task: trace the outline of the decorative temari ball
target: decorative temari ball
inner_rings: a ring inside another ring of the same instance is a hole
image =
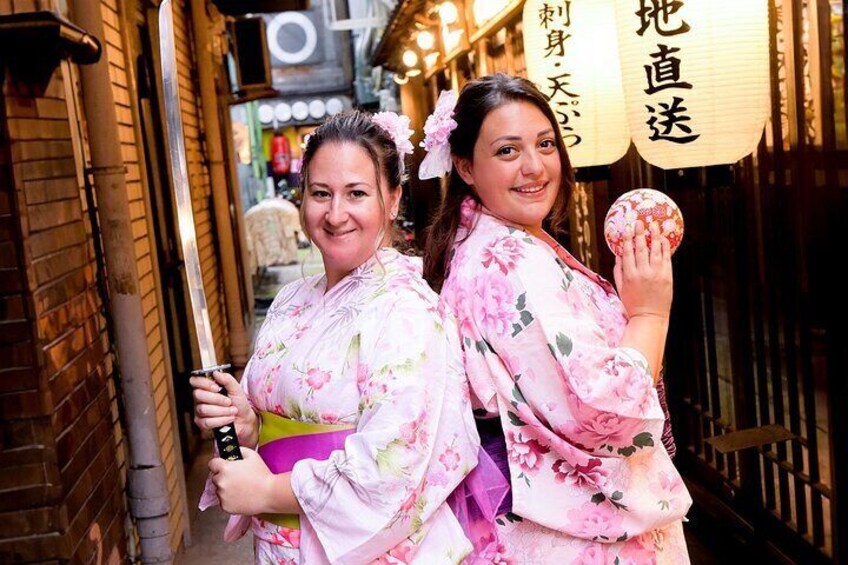
[[[661,232],[669,241],[672,253],[677,249],[682,241],[684,230],[684,224],[682,214],[676,203],[665,194],[656,190],[647,188],[639,188],[626,193],[619,197],[612,205],[605,218],[604,231],[607,244],[615,255],[621,255],[620,245],[627,226],[632,225],[635,230],[637,220],[642,220],[645,226],[648,246],[651,241],[650,227],[652,223],[657,223]]]

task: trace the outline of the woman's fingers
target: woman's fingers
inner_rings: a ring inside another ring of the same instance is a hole
[[[619,291],[622,287],[622,258],[616,255],[613,274],[616,287]]]
[[[634,233],[632,227],[628,226],[625,230],[621,244],[622,253],[621,258],[621,263],[622,275],[624,275],[635,270],[636,266],[634,244]]]
[[[191,386],[196,390],[205,390],[213,392],[220,392],[222,389],[221,385],[217,384],[214,380],[207,377],[199,376],[192,376],[189,380]]]
[[[202,430],[210,430],[227,425],[233,424],[235,419],[233,414],[228,416],[222,417],[207,418],[195,417],[195,424]]]
[[[206,418],[211,417],[227,417],[236,415],[238,410],[235,406],[221,406],[203,403],[198,403],[195,408],[196,415]]]
[[[644,224],[641,220],[637,220],[634,236],[634,255],[636,267],[640,267],[649,264],[649,252],[645,232],[645,228]]]
[[[230,374],[219,371],[215,371],[212,375],[214,379],[218,384],[226,389],[227,393],[231,395],[241,393],[241,386],[237,380]]]
[[[650,229],[650,235],[651,237],[649,259],[650,265],[655,268],[661,268],[663,259],[661,239],[665,239],[661,236],[659,228],[656,222],[652,222]]]
[[[211,392],[199,389],[195,389],[193,392],[193,396],[197,404],[209,404],[219,406],[225,406],[227,407],[232,406],[232,399],[217,392]]]
[[[663,261],[670,261],[672,255],[671,250],[671,245],[667,237],[663,236],[661,239],[661,250]]]

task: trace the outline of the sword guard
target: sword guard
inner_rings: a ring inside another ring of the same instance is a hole
[[[230,368],[231,368],[231,364],[221,364],[208,368],[195,370],[191,371],[190,376],[205,376],[211,378],[212,373],[216,371],[225,371]]]
[[[243,460],[238,441],[234,422],[214,429],[213,432],[216,446],[220,456],[225,460],[230,461]],[[204,376],[211,379],[214,371],[224,371],[230,368],[231,364],[222,364],[209,368],[191,371],[191,376]],[[222,388],[220,394],[227,396],[226,389]]]

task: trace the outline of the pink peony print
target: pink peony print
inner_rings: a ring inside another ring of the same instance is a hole
[[[422,425],[423,415],[417,418],[416,420],[402,424],[399,429],[400,439],[410,446],[426,445],[428,438],[427,430]]]
[[[508,282],[501,276],[488,273],[475,279],[475,299],[473,305],[473,311],[474,317],[486,333],[498,335],[506,335],[512,332],[514,323],[518,321],[517,311],[515,307],[515,296]]]
[[[438,469],[428,474],[426,481],[430,486],[441,487],[448,485],[448,477],[445,471]]]
[[[583,445],[596,449],[602,445],[629,445],[629,438],[627,433],[629,426],[623,417],[612,413],[591,411],[594,414],[586,414],[577,425],[572,433],[576,440]]]
[[[651,537],[651,532],[639,536],[639,538],[628,540],[624,545],[618,556],[618,561],[619,565],[655,565],[657,562],[655,549],[652,542],[648,543],[643,543],[638,539],[644,536]]]
[[[557,482],[580,488],[601,487],[606,484],[608,473],[602,466],[601,460],[596,458],[592,458],[584,465],[578,465],[574,468],[566,461],[561,459],[556,461],[552,466],[555,476]]]
[[[329,372],[320,370],[316,368],[310,368],[306,373],[306,382],[309,387],[314,390],[319,390],[332,378]]]
[[[516,562],[509,557],[508,553],[504,544],[498,539],[496,539],[494,534],[484,538],[478,539],[474,545],[477,549],[474,562],[496,565],[512,565]]]
[[[569,511],[570,529],[576,536],[589,539],[603,538],[609,540],[614,540],[622,536],[621,523],[623,519],[614,506],[604,503],[596,504],[589,500],[580,507]]]
[[[417,548],[414,543],[407,539],[393,548],[386,554],[377,559],[374,563],[381,565],[405,565],[411,563],[417,552]]]
[[[617,363],[615,396],[625,403],[635,403],[640,406],[645,400],[647,396],[650,400],[650,394],[651,382],[649,377],[639,369],[633,367],[623,368],[628,366],[620,362]]]
[[[368,376],[368,372],[367,368],[364,364],[360,364],[357,366],[356,381],[357,386],[361,393],[362,388],[366,381]]]
[[[297,549],[300,547],[300,530],[283,527],[279,527],[278,531],[273,534],[271,539],[271,543],[282,546],[283,547]]]
[[[476,329],[472,317],[472,302],[470,294],[463,285],[446,285],[443,290],[442,294],[446,303],[450,304],[459,326],[459,334],[461,338],[466,338],[473,342],[479,341],[479,333]]]
[[[536,471],[541,464],[543,455],[549,452],[549,448],[542,445],[535,439],[524,439],[520,433],[509,431],[507,433],[508,439],[507,444],[509,459],[519,465],[524,472]]]
[[[520,241],[510,236],[504,236],[490,243],[482,252],[482,265],[487,268],[494,264],[503,274],[507,274],[515,268],[517,261],[523,257]]]
[[[321,423],[326,424],[334,425],[338,423],[340,418],[336,413],[330,412],[321,412],[319,416]]]
[[[661,472],[654,482],[650,483],[649,488],[650,492],[658,499],[658,504],[661,509],[665,511],[676,511],[678,507],[685,503],[688,494],[681,477],[675,473],[669,473]]]
[[[571,564],[572,565],[610,565],[609,553],[606,544],[595,543],[583,549],[583,550]]]
[[[439,460],[445,468],[446,470],[451,471],[455,470],[458,468],[461,461],[461,458],[458,452],[450,447],[449,446],[441,456],[440,454]]]

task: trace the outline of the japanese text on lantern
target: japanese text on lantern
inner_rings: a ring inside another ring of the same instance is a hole
[[[647,87],[643,91],[652,97],[652,104],[646,104],[648,118],[646,124],[651,130],[650,141],[667,141],[680,144],[691,143],[701,135],[694,132],[685,102],[684,93],[693,89],[693,85],[685,80],[681,73],[681,48],[673,46],[673,36],[689,33],[691,28],[680,16],[679,11],[684,5],[684,0],[639,0],[639,9],[635,13],[639,20],[639,26],[635,33],[643,37],[648,33],[658,36],[657,50],[649,55],[651,59],[644,67]]]
[[[538,10],[539,25],[543,29],[546,40],[543,56],[548,62],[547,68],[551,69],[546,76],[546,83],[542,86],[549,98],[562,132],[563,140],[568,148],[580,144],[583,138],[575,131],[575,122],[582,116],[579,109],[581,93],[575,91],[571,83],[572,75],[565,66],[567,42],[571,35],[571,0],[566,0],[562,2],[544,2]]]

